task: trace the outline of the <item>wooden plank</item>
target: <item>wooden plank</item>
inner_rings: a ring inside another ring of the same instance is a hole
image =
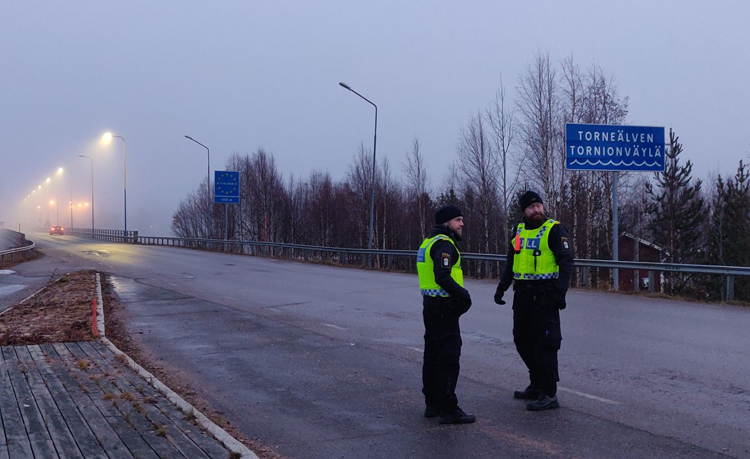
[[[163,398],[157,403],[156,408],[165,413],[172,423],[198,446],[200,447],[203,452],[211,458],[227,458],[231,452],[223,446],[220,442],[199,426],[195,425],[188,421],[184,413],[178,409],[166,398]]]
[[[27,370],[18,360],[13,347],[4,347],[2,351],[5,361],[10,363],[9,368],[12,370],[9,372],[11,384],[16,396],[31,447],[35,457],[50,458],[57,458],[58,456],[49,433],[45,427],[44,420],[38,408],[25,376]]]
[[[108,458],[94,433],[86,421],[73,400],[61,383],[48,361],[53,357],[45,355],[39,346],[28,346],[27,348],[36,365],[45,385],[62,415],[83,457],[87,458]]]
[[[62,459],[84,459],[62,414],[49,391],[27,347],[19,346],[15,350],[20,362],[27,367],[26,377],[30,389],[58,455]]]
[[[106,419],[134,456],[141,458],[154,458],[158,457],[145,437],[135,428],[136,412],[130,413],[130,407],[124,407],[119,398],[109,402],[111,415],[106,417]],[[86,377],[81,379],[82,383],[87,387],[93,400],[100,398],[103,403],[105,394],[117,397],[121,394],[113,387],[106,377],[101,377],[91,380]],[[80,360],[91,361],[80,347],[78,343],[66,343],[65,347],[76,361]],[[89,373],[85,373],[87,377]]]
[[[20,409],[14,392],[12,386],[9,374],[11,362],[6,362],[3,356],[3,352],[0,351],[0,415],[2,423],[4,427],[3,438],[3,445],[0,449],[0,457],[8,457],[11,453],[14,458],[33,459],[33,454],[30,442],[24,426]]]
[[[124,390],[119,387],[118,383],[121,379],[122,374],[118,374],[117,377],[97,379],[97,383],[110,392],[118,395],[117,406],[128,422],[158,455],[163,458],[182,458],[184,457],[173,445],[167,438],[159,435],[153,427],[153,424],[145,415],[143,404],[139,404],[139,409],[136,409],[133,402],[121,396],[127,392],[133,397],[132,388],[128,387]],[[78,346],[86,355],[88,359],[95,361],[102,371],[107,367],[112,368],[110,364],[95,350],[92,348],[88,342],[78,342]]]
[[[125,369],[124,373],[129,381],[144,395],[153,397],[158,401],[154,408],[157,413],[165,418],[202,450],[204,454],[212,458],[226,458],[231,453],[220,442],[202,428],[188,421],[186,415],[163,395],[150,385],[142,378],[115,358],[115,363]],[[104,344],[98,341],[90,342],[93,348],[103,355],[109,354],[114,355]],[[164,426],[164,419],[158,418],[157,423]],[[184,450],[185,457],[190,457]]]
[[[71,354],[66,344],[53,344],[54,349],[59,355],[64,366],[83,392],[87,394],[101,412],[104,417],[115,417],[120,416],[120,412],[115,408],[111,402],[104,399],[104,394],[99,387],[89,378],[90,374],[77,366],[77,363],[80,359]]]
[[[68,393],[76,404],[79,410],[93,431],[102,447],[112,458],[132,458],[133,456],[118,435],[112,428],[105,418],[104,414],[99,410],[94,402],[84,390],[81,386],[78,381],[74,380],[61,356],[58,354],[53,346],[49,344],[45,344],[41,346],[45,353],[54,357],[56,366],[56,375],[65,388]]]
[[[173,412],[180,413],[177,417],[184,419],[185,415],[180,411],[159,392],[150,385],[134,371],[116,358],[115,354],[102,344],[97,342],[89,342],[90,348],[82,347],[88,354],[95,352],[103,357],[102,363],[103,369],[120,375],[122,377],[116,379],[115,383],[121,392],[131,392],[137,397],[148,420],[152,423],[167,428],[167,438],[186,458],[202,458],[209,459],[210,455],[206,452],[182,429],[182,425],[175,424],[170,417],[166,416],[153,404],[145,402],[145,397],[151,397],[156,401],[165,401]],[[223,459],[229,455],[229,451],[220,447],[219,441],[213,440],[215,448],[208,448],[214,451],[220,451]],[[184,423],[192,429],[200,431],[199,427]]]

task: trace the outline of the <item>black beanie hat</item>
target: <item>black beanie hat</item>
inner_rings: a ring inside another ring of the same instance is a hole
[[[534,203],[538,202],[543,204],[543,201],[539,194],[533,191],[527,191],[520,197],[519,204],[522,212],[529,206]]]
[[[458,207],[451,205],[446,205],[437,210],[435,217],[435,224],[443,224],[455,218],[463,215],[461,211]]]

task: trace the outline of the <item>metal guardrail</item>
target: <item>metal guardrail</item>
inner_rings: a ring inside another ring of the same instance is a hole
[[[390,269],[394,267],[394,257],[416,257],[416,250],[373,250],[270,242],[152,236],[139,236],[137,231],[125,233],[115,230],[95,230],[93,238],[119,242],[220,251],[245,254],[281,257],[311,261],[331,262],[344,265],[373,266],[372,256],[377,265]],[[726,300],[734,299],[734,284],[736,276],[750,276],[750,267],[705,265],[586,259],[575,259],[576,269],[580,269],[583,286],[590,286],[590,270],[598,268],[646,271],[648,275],[648,289],[653,294],[655,284],[654,279],[655,273],[709,274],[726,276]],[[496,263],[504,265],[507,256],[499,254],[462,253],[461,258],[484,263],[484,273],[492,272],[491,264]],[[73,230],[71,234],[92,237],[91,230]],[[635,282],[633,287],[639,292],[639,283]],[[408,266],[413,267],[412,261]]]
[[[66,229],[64,233],[71,235],[89,237],[100,240],[105,240],[115,242],[137,243],[138,239],[138,231],[111,230],[105,229],[97,229],[93,230],[87,229],[80,229],[76,228],[74,229]]]
[[[15,262],[17,258],[19,261],[33,257],[35,249],[35,244],[32,242],[31,244],[21,247],[0,251],[0,268],[4,268],[7,257],[11,263]]]

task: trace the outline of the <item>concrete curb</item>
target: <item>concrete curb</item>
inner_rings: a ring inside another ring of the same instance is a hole
[[[97,310],[100,336],[101,341],[117,356],[123,356],[126,360],[127,364],[151,385],[186,414],[192,413],[199,425],[209,432],[227,448],[232,452],[239,454],[242,459],[259,459],[257,455],[243,444],[233,437],[223,429],[214,423],[203,414],[142,367],[126,354],[121,351],[110,341],[105,336],[103,313],[103,301],[101,293],[100,274],[96,274],[98,302]]]
[[[103,300],[101,286],[100,274],[97,271],[96,275],[97,297],[97,330],[102,337],[106,337],[105,328],[104,317],[103,304]]]

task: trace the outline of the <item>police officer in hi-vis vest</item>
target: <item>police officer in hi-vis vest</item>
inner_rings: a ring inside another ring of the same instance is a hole
[[[537,411],[558,408],[559,404],[556,394],[559,379],[557,354],[562,340],[559,311],[566,307],[565,298],[573,266],[573,254],[566,228],[556,220],[546,218],[541,197],[533,191],[527,191],[520,198],[520,207],[523,213],[523,222],[518,224],[507,254],[507,262],[494,297],[496,304],[504,304],[503,295],[514,281],[513,316],[513,335],[517,351],[529,370],[530,384],[525,390],[513,392],[515,398],[528,400],[527,409]]]
[[[423,317],[425,328],[425,339],[423,370],[423,391],[426,404],[425,417],[438,417],[441,424],[466,424],[475,422],[475,416],[466,413],[459,407],[455,391],[460,368],[459,363],[462,342],[460,334],[459,317],[471,307],[471,299],[469,293],[464,287],[460,253],[455,241],[460,241],[464,224],[462,214],[459,208],[451,205],[442,207],[436,212],[435,221],[431,236],[422,243],[417,254],[417,267],[421,293],[423,300]]]

